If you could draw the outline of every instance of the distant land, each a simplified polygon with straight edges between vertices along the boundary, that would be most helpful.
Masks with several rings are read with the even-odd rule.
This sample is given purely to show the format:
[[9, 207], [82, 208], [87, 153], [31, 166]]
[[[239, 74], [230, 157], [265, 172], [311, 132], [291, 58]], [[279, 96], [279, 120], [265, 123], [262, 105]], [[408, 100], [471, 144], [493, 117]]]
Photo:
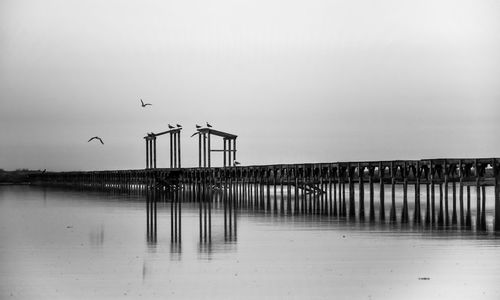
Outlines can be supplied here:
[[12, 171], [8, 171], [1, 169], [0, 170], [0, 184], [29, 184], [30, 180], [29, 179], [31, 174], [38, 174], [44, 171], [40, 170], [19, 169]]

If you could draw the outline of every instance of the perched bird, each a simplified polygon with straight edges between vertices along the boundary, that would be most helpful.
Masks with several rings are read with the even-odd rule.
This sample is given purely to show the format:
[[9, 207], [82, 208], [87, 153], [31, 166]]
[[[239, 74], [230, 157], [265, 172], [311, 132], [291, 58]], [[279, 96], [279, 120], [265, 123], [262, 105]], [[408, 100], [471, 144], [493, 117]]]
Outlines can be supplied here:
[[212, 124], [211, 126], [208, 122], [206, 124], [208, 128], [212, 128]]
[[100, 137], [96, 136], [95, 136], [91, 138], [87, 141], [89, 142], [95, 139], [100, 141], [102, 145], [103, 144], [104, 146], [104, 143]]
[[182, 125], [178, 124], [176, 124], [177, 128], [182, 128]]
[[201, 125], [196, 124], [196, 128], [199, 129], [203, 126], [199, 126]]
[[240, 162], [239, 162], [235, 160], [234, 163], [235, 166], [240, 165]]
[[175, 127], [170, 124], [168, 124], [168, 128], [170, 129], [174, 129]]
[[46, 169], [45, 169], [41, 172], [42, 174], [46, 172]]
[[142, 107], [145, 107], [149, 105], [152, 106], [152, 104], [148, 103], [144, 103], [142, 99], [140, 99]]

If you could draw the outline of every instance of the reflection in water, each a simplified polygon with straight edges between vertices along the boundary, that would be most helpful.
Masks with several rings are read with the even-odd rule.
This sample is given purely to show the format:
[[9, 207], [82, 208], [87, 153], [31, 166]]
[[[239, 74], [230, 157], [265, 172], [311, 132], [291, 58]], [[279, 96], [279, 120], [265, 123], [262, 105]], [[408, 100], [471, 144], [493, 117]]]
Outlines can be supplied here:
[[148, 246], [153, 249], [157, 242], [157, 196], [155, 190], [148, 190], [146, 193], [146, 214], [147, 240]]
[[[162, 203], [162, 198], [149, 196], [146, 200], [147, 225], [144, 229], [144, 197], [51, 190], [46, 195], [46, 208], [42, 210], [43, 190], [31, 187], [0, 187], [0, 299], [16, 298], [21, 299], [106, 299], [123, 297], [153, 299], [257, 299], [266, 298], [327, 299], [333, 295], [337, 299], [438, 299], [500, 299], [499, 281], [500, 239], [491, 231], [462, 230], [423, 225], [361, 221], [318, 214], [297, 214], [280, 211], [281, 200], [278, 195], [277, 213], [265, 205], [252, 211], [250, 198], [237, 204], [237, 242], [226, 240], [224, 233], [224, 192], [214, 193], [211, 209], [212, 233], [211, 242], [199, 242], [199, 202], [190, 202], [190, 188], [182, 194], [182, 225], [184, 232], [182, 243], [170, 243], [170, 200]], [[471, 191], [472, 207], [477, 199], [474, 187]], [[472, 209], [472, 224], [474, 229], [477, 213]], [[494, 202], [486, 202], [487, 210], [493, 209]], [[145, 244], [145, 232], [149, 240]], [[94, 247], [86, 247], [89, 241]]]
[[182, 257], [182, 248], [181, 243], [170, 243], [170, 260], [173, 261], [180, 261]]
[[104, 240], [104, 225], [102, 224], [101, 223], [99, 227], [95, 227], [90, 230], [89, 237], [90, 246], [100, 248], [103, 246]]

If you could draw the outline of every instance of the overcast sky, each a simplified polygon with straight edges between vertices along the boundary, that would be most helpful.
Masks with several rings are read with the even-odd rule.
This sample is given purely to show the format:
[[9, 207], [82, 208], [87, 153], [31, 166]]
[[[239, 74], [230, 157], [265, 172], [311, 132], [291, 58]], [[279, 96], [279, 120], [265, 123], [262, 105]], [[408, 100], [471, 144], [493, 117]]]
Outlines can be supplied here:
[[[168, 123], [185, 125], [182, 137], [183, 166], [197, 165], [197, 139], [189, 138], [196, 124], [212, 123], [215, 128], [238, 135], [238, 159], [243, 165], [256, 164], [435, 158], [440, 157], [500, 157], [500, 1], [420, 0], [351, 0], [347, 1], [295, 0], [213, 0], [209, 1], [79, 0], [0, 0], [0, 168], [9, 169], [87, 170], [145, 168], [145, 146], [142, 137], [148, 132], [165, 130]], [[158, 141], [158, 166], [168, 166], [167, 137]], [[95, 134], [103, 137], [105, 145], [86, 141]], [[140, 108], [140, 98], [154, 105]], [[221, 165], [220, 153], [213, 156], [212, 161]]]

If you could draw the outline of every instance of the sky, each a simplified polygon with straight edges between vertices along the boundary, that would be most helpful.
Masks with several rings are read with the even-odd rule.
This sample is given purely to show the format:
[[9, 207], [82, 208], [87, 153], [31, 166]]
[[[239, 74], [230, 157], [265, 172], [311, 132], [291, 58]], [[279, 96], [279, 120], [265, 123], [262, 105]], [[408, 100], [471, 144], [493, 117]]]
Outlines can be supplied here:
[[[168, 124], [182, 124], [182, 165], [197, 166], [197, 138], [190, 138], [197, 124], [211, 123], [216, 129], [237, 135], [237, 159], [243, 165], [374, 160], [418, 159], [446, 157], [500, 157], [500, 1], [416, 0], [328, 0], [214, 0], [210, 1], [124, 0], [0, 0], [0, 168], [10, 170], [19, 168], [46, 169], [51, 171], [133, 169], [145, 167], [145, 133], [165, 131]], [[168, 138], [158, 138], [158, 167], [168, 167]], [[215, 166], [222, 164], [221, 153], [214, 153], [211, 160]], [[86, 141], [96, 135], [102, 137], [105, 144]], [[154, 105], [144, 108], [140, 107], [140, 98]], [[222, 142], [215, 139], [213, 148], [222, 148]]]

